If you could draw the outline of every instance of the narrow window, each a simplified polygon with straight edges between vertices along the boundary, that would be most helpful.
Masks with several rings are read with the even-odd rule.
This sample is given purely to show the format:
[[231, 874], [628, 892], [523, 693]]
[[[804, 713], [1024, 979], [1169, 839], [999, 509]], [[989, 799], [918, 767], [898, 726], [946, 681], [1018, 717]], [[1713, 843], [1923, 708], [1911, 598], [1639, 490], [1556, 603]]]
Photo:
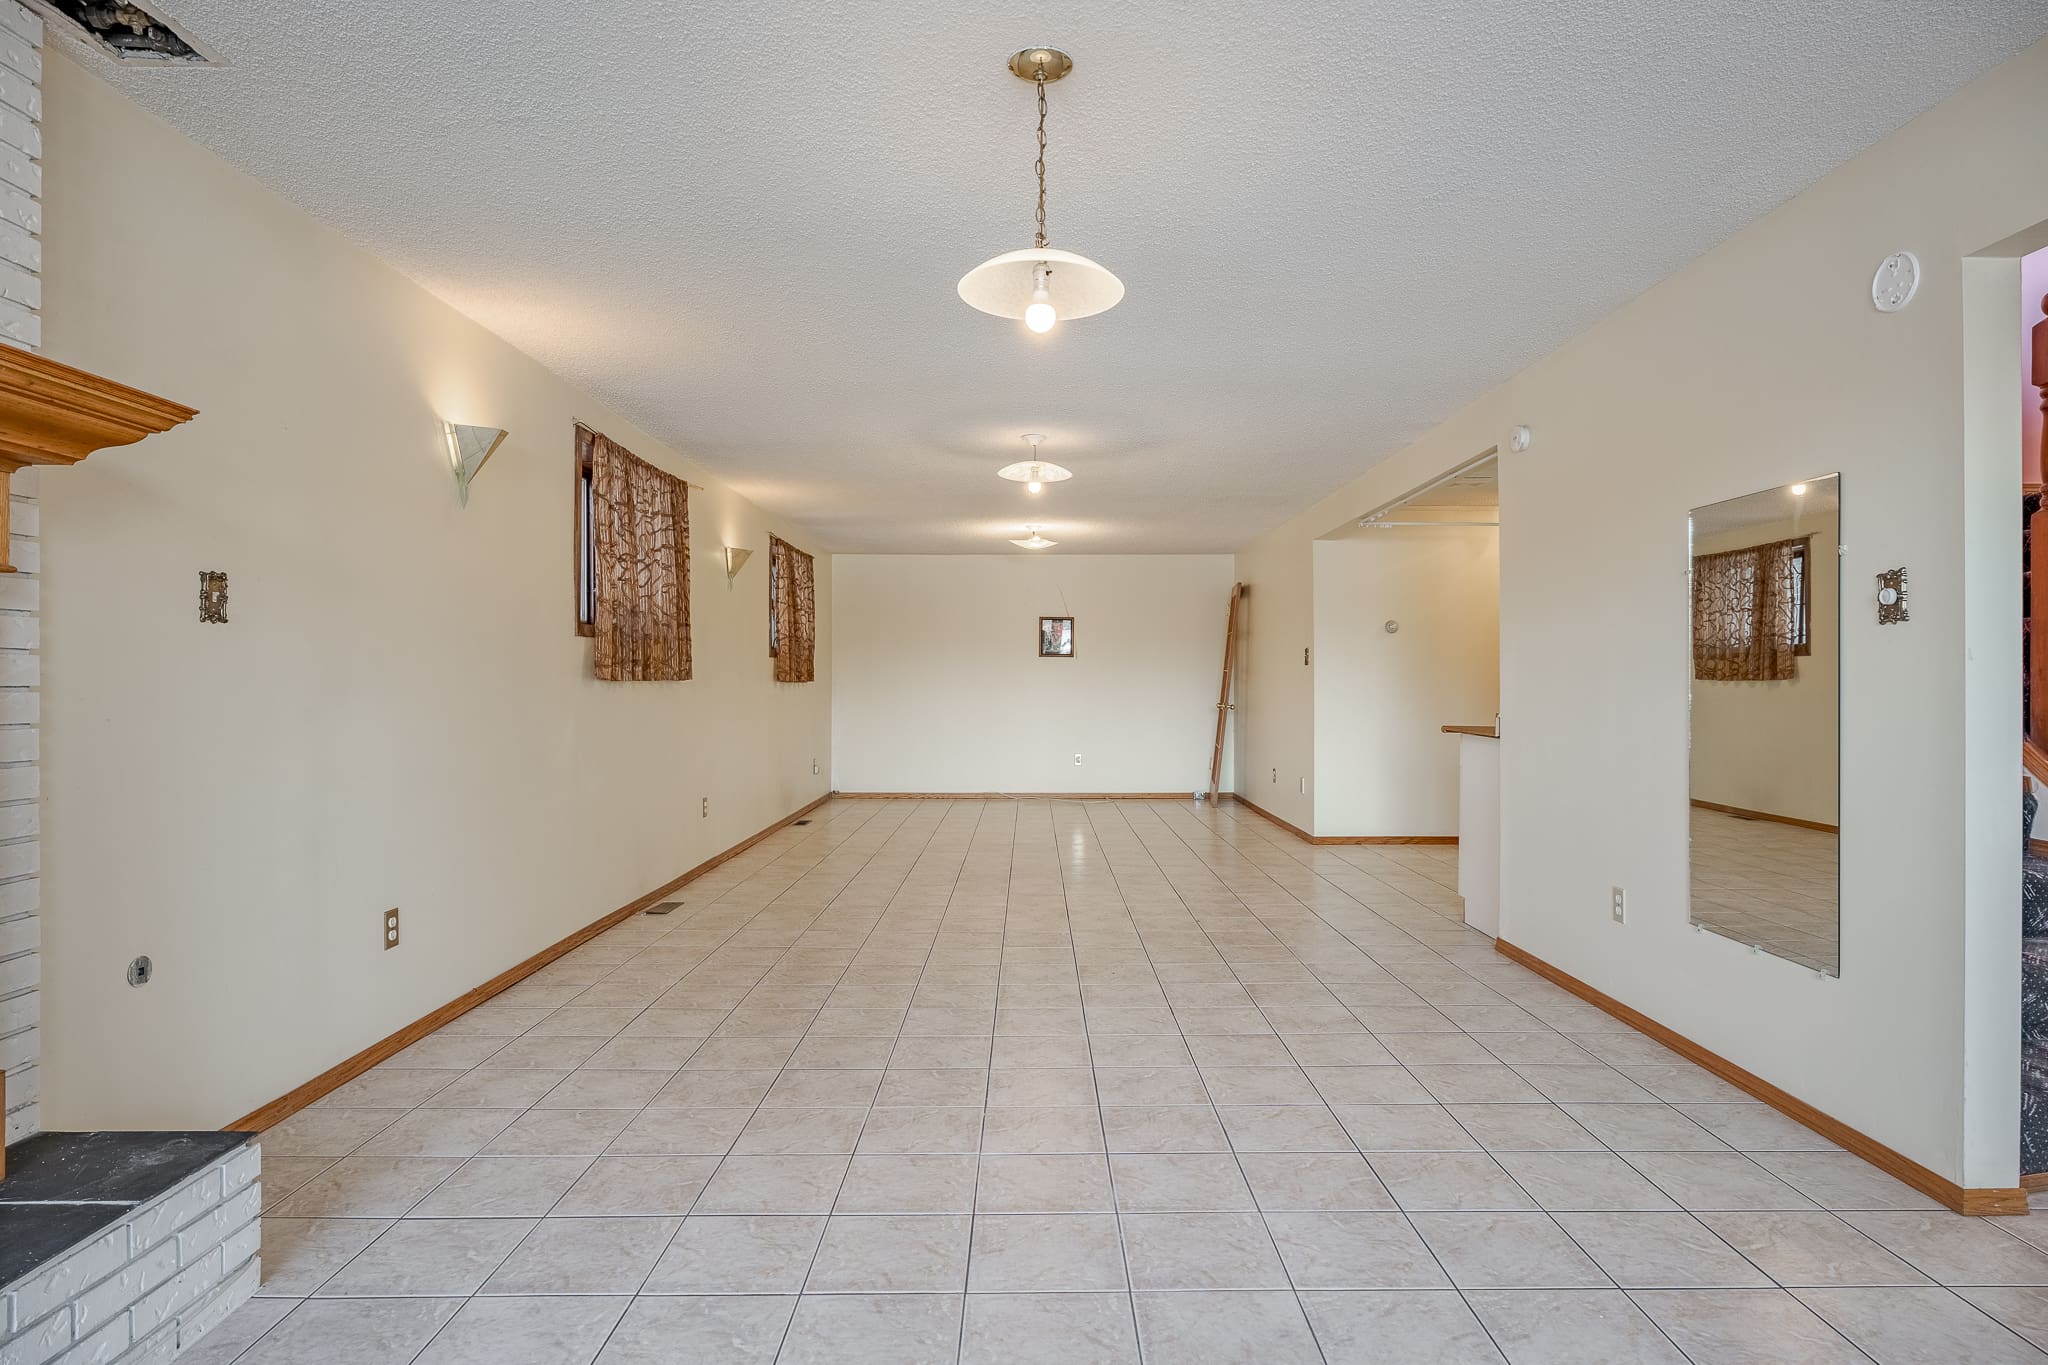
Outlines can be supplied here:
[[575, 556], [576, 634], [587, 637], [595, 635], [596, 609], [596, 540], [594, 528], [594, 489], [593, 466], [595, 433], [579, 426], [576, 431], [575, 492]]

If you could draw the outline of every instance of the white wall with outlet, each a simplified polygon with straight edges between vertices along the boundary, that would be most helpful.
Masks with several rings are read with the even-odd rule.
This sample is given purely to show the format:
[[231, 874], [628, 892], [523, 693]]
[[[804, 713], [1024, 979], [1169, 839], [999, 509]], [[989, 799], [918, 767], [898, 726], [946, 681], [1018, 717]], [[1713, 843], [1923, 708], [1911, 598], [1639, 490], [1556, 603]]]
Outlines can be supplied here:
[[[969, 556], [835, 555], [833, 786], [847, 792], [1192, 792], [1207, 785], [1233, 565], [1230, 556], [1117, 556], [994, 554]], [[1071, 658], [1038, 657], [1039, 617], [1074, 616], [1074, 652]], [[1223, 790], [1232, 781], [1227, 748]]]
[[1459, 737], [1442, 733], [1445, 724], [1489, 724], [1499, 708], [1499, 532], [1486, 528], [1354, 528], [1313, 545], [1313, 591], [1317, 670], [1314, 707], [1316, 753], [1320, 775], [1311, 831], [1319, 836], [1456, 836], [1459, 816]]
[[[1363, 512], [1468, 461], [1527, 423], [1534, 445], [1501, 457], [1502, 937], [1941, 1174], [1970, 1186], [2011, 1187], [2018, 1172], [2018, 861], [2014, 838], [2019, 702], [2019, 358], [2012, 318], [2021, 255], [2048, 245], [2048, 177], [2010, 173], [2041, 158], [2037, 130], [2048, 125], [2048, 44], [2038, 44], [1889, 136], [1238, 555], [1259, 622], [1276, 619], [1275, 591], [1308, 601], [1310, 545]], [[1687, 922], [1687, 511], [1830, 469], [1843, 472], [1842, 976], [1836, 981], [1690, 928]], [[1266, 637], [1253, 654], [1251, 726], [1240, 742], [1262, 791], [1269, 759], [1304, 751], [1302, 711], [1276, 694], [1303, 641]], [[1904, 312], [1877, 313], [1869, 284], [1881, 260], [1905, 248], [1919, 253], [1924, 283]], [[1911, 622], [1880, 628], [1872, 605], [1874, 573], [1902, 564], [1911, 571]], [[1625, 923], [1613, 921], [1612, 887], [1626, 887]]]
[[[830, 752], [832, 582], [826, 545], [762, 512], [694, 464], [54, 54], [48, 59], [46, 321], [51, 355], [198, 407], [191, 424], [46, 478], [44, 636], [47, 1127], [209, 1127], [237, 1118], [553, 942], [788, 815], [828, 789], [813, 760]], [[573, 421], [581, 417], [690, 482], [694, 681], [608, 684], [592, 677], [589, 642], [574, 635], [571, 564]], [[766, 650], [769, 531], [818, 554], [818, 682], [777, 686]], [[438, 431], [442, 417], [510, 431], [460, 506]], [[197, 571], [229, 573], [228, 624], [197, 622]], [[137, 952], [154, 957], [155, 979], [131, 990], [122, 969]], [[735, 581], [725, 578], [723, 544], [755, 548]], [[402, 908], [401, 946], [383, 949], [382, 916]], [[151, 261], [146, 290], [105, 263]]]

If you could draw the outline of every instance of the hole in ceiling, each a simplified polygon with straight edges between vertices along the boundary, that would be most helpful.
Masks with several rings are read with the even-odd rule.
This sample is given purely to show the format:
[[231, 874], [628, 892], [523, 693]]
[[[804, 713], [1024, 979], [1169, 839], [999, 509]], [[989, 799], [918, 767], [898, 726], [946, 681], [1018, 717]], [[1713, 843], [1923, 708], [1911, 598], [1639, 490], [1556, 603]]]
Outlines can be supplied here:
[[116, 0], [42, 0], [43, 6], [52, 16], [70, 25], [89, 44], [114, 59], [126, 62], [209, 65], [214, 61], [170, 21], [137, 4]]

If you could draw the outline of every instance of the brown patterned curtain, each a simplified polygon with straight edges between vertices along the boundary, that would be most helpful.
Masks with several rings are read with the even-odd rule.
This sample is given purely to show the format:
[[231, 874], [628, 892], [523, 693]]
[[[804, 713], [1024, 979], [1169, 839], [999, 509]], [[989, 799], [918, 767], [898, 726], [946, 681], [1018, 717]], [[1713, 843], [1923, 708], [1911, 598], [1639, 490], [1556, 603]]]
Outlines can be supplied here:
[[637, 458], [601, 434], [579, 428], [579, 441], [589, 441], [593, 490], [592, 527], [596, 564], [594, 659], [596, 677], [605, 680], [688, 680], [692, 677], [687, 483]]
[[770, 557], [772, 602], [770, 652], [774, 659], [774, 680], [780, 682], [810, 682], [815, 680], [815, 597], [813, 557], [776, 537], [770, 536]]
[[1717, 681], [1773, 681], [1794, 679], [1803, 637], [1803, 559], [1811, 536], [1696, 556], [1693, 562], [1693, 650], [1695, 679]]

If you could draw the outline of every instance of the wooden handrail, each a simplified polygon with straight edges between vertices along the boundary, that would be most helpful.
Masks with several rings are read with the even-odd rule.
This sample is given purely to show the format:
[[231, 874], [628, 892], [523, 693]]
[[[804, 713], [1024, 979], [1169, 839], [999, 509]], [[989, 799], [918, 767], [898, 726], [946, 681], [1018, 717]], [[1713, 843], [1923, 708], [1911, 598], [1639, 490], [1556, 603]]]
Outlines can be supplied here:
[[2023, 741], [2023, 766], [2026, 772], [2044, 785], [2048, 785], [2048, 751], [2029, 737]]

